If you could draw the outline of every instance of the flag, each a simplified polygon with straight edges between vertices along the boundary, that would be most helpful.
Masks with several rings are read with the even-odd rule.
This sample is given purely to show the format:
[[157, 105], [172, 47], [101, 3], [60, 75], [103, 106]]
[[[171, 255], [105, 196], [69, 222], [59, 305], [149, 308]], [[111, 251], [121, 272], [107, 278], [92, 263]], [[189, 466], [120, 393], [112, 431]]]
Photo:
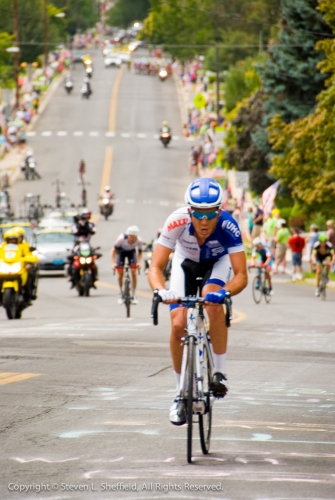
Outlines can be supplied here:
[[278, 190], [278, 188], [282, 180], [278, 180], [263, 192], [262, 197], [262, 206], [263, 212], [264, 214], [269, 212], [272, 210], [274, 201]]

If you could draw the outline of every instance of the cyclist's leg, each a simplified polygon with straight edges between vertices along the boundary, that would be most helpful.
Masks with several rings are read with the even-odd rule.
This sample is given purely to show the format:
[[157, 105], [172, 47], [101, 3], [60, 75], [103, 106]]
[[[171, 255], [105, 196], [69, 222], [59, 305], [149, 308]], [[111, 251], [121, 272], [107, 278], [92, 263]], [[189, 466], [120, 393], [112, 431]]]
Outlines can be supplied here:
[[[180, 378], [181, 367], [183, 348], [181, 341], [181, 338], [185, 336], [185, 329], [187, 317], [187, 311], [186, 309], [175, 304], [170, 306], [171, 325], [170, 344], [170, 351], [177, 382], [177, 385]], [[183, 269], [181, 266], [184, 259], [175, 254], [173, 258], [172, 265], [170, 283], [170, 289], [174, 291], [177, 296], [181, 297], [185, 296], [185, 277]]]
[[[132, 268], [131, 270], [132, 280], [132, 287], [133, 297], [135, 297], [137, 285], [137, 269]], [[127, 251], [129, 261], [131, 265], [136, 264], [137, 262], [137, 255], [136, 250], [132, 250], [128, 252]]]
[[125, 256], [125, 252], [121, 249], [117, 249], [116, 254], [116, 262], [118, 270], [118, 283], [120, 288], [120, 292], [122, 295], [123, 280], [123, 276], [124, 272], [123, 271]]
[[265, 271], [268, 282], [269, 282], [270, 290], [272, 290], [272, 281], [270, 272], [271, 268], [270, 266], [267, 266]]
[[[210, 336], [213, 349], [214, 366], [213, 373], [213, 391], [218, 396], [223, 396], [227, 393], [226, 378], [226, 358], [228, 331], [226, 326], [224, 309], [221, 304], [216, 306], [206, 306], [206, 311], [208, 315], [210, 326]], [[228, 254], [215, 263], [206, 280], [202, 292], [202, 297], [208, 293], [222, 289], [230, 279], [232, 267]]]

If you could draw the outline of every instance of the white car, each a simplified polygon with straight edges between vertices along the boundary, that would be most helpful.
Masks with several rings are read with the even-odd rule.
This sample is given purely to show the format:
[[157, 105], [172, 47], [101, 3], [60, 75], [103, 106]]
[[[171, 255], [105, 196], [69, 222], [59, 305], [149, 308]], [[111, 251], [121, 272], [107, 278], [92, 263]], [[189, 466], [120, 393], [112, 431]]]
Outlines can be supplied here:
[[63, 271], [68, 262], [68, 258], [71, 254], [74, 243], [74, 236], [71, 230], [64, 228], [51, 228], [45, 229], [37, 230], [35, 234], [36, 242], [36, 249], [33, 253], [39, 257], [38, 265], [39, 269], [45, 271]]
[[117, 55], [121, 60], [124, 63], [128, 63], [126, 62], [130, 61], [131, 57], [130, 53], [124, 52], [119, 52]]
[[113, 66], [118, 68], [121, 66], [122, 62], [122, 61], [119, 56], [112, 54], [110, 54], [106, 56], [104, 60], [105, 68], [113, 67]]

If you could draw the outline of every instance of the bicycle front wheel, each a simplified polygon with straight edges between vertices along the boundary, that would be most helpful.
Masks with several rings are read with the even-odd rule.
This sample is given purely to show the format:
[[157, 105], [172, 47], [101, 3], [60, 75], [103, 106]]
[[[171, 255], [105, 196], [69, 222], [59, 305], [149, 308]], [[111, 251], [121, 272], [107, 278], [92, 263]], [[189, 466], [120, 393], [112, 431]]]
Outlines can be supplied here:
[[259, 276], [255, 276], [252, 286], [252, 292], [253, 298], [256, 304], [259, 304], [261, 300], [262, 296], [262, 287], [261, 280]]
[[205, 401], [205, 415], [199, 415], [199, 429], [201, 446], [203, 454], [208, 454], [210, 446], [211, 431], [212, 421], [212, 408], [209, 389], [211, 380], [210, 379], [210, 363], [208, 358], [208, 354], [206, 346], [204, 346], [203, 361], [203, 389]]
[[127, 279], [125, 280], [124, 291], [124, 300], [126, 308], [126, 315], [128, 319], [130, 316], [131, 297], [130, 294], [130, 283], [129, 279]]
[[188, 352], [187, 375], [187, 395], [186, 410], [187, 432], [187, 459], [188, 463], [192, 463], [192, 438], [193, 416], [193, 394], [194, 372], [194, 363], [195, 345], [194, 336], [189, 338]]

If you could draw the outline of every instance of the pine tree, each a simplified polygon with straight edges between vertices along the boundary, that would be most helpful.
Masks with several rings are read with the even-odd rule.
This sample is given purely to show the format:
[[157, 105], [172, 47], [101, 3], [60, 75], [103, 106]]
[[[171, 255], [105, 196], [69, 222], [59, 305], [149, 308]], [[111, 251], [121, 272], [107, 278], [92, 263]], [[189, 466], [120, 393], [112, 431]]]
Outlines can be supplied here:
[[[273, 182], [273, 178], [267, 174], [271, 155], [271, 147], [268, 141], [268, 134], [267, 129], [273, 116], [280, 114], [283, 121], [287, 123], [306, 116], [314, 111], [316, 104], [316, 96], [324, 87], [324, 80], [328, 77], [317, 69], [317, 65], [324, 57], [323, 51], [315, 51], [315, 46], [318, 41], [328, 36], [332, 36], [332, 32], [318, 9], [318, 0], [282, 0], [282, 12], [281, 29], [278, 36], [278, 41], [269, 45], [268, 53], [269, 57], [264, 65], [257, 68], [261, 75], [263, 94], [263, 108], [261, 113], [257, 107], [257, 116], [253, 116], [252, 129], [245, 122], [245, 107], [241, 108], [235, 121], [238, 125], [236, 147], [227, 155], [230, 165], [242, 169], [237, 163], [239, 157], [243, 158], [243, 169], [252, 171], [251, 176], [254, 180], [252, 188], [258, 193], [262, 192], [265, 187]], [[254, 106], [254, 97], [251, 97], [250, 102], [247, 106], [252, 113]], [[239, 138], [249, 131], [249, 140], [244, 141]]]

